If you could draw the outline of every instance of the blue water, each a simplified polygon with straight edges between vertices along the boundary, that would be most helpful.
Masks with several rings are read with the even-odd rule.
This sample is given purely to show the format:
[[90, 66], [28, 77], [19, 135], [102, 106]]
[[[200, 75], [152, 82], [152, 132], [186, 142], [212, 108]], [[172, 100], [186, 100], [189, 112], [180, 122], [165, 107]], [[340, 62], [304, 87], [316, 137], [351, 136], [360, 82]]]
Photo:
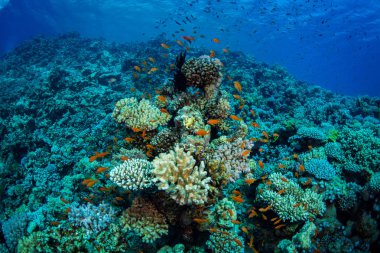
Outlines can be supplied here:
[[[282, 65], [297, 78], [323, 87], [342, 94], [380, 96], [380, 74], [378, 70], [380, 63], [380, 1], [351, 0], [327, 1], [312, 0], [274, 1], [254, 0], [206, 1], [202, 0], [172, 1], [128, 1], [116, 0], [108, 1], [74, 0], [70, 1], [60, 0], [1, 0], [0, 9], [0, 52], [3, 53], [11, 50], [21, 42], [37, 35], [51, 35], [71, 31], [78, 31], [85, 37], [102, 37], [111, 41], [144, 41], [163, 33], [169, 38], [177, 39], [184, 35], [193, 35], [197, 38], [196, 45], [217, 49], [226, 48], [243, 51], [266, 63]], [[217, 44], [210, 42], [213, 37], [220, 39], [221, 43]], [[199, 34], [205, 35], [205, 39], [199, 38]]]

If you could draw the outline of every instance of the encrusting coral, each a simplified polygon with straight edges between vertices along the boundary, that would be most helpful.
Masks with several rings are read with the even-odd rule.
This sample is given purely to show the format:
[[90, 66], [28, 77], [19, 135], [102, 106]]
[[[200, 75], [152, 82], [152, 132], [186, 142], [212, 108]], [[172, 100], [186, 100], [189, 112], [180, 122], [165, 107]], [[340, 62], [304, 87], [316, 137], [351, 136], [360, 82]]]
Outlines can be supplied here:
[[205, 165], [203, 161], [198, 165], [196, 165], [196, 161], [190, 151], [186, 151], [178, 145], [168, 153], [162, 153], [154, 159], [152, 163], [154, 168], [153, 173], [154, 174], [157, 187], [161, 190], [165, 190], [170, 196], [173, 199], [180, 205], [195, 204], [204, 204], [207, 200], [209, 188], [209, 183], [212, 179], [207, 176], [207, 172], [205, 170]]
[[165, 113], [160, 111], [160, 109], [154, 106], [149, 100], [142, 99], [139, 103], [136, 98], [132, 97], [119, 100], [116, 104], [112, 116], [118, 123], [124, 123], [128, 127], [132, 129], [135, 128], [139, 129], [140, 131], [144, 130], [148, 131], [156, 129], [158, 126], [167, 124], [171, 117], [170, 114]]

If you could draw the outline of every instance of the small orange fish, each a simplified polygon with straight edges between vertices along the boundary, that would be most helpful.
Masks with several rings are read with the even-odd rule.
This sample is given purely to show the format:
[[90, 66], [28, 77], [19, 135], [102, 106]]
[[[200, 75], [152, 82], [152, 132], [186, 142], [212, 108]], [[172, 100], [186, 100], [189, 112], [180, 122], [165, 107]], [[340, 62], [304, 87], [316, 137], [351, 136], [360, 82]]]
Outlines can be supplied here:
[[169, 114], [169, 113], [165, 108], [161, 108], [160, 111], [164, 113]]
[[276, 230], [286, 226], [285, 224], [282, 224], [275, 227]]
[[141, 68], [138, 66], [134, 66], [134, 69], [139, 72], [141, 72]]
[[164, 49], [169, 49], [170, 47], [170, 45], [163, 43], [161, 43], [161, 47], [166, 48]]
[[278, 164], [278, 168], [281, 168], [279, 169], [284, 168], [285, 168], [285, 165], [282, 164]]
[[163, 102], [167, 102], [166, 97], [162, 95], [159, 95], [157, 98], [158, 100]]
[[90, 178], [86, 178], [88, 179], [84, 179], [82, 182], [82, 185], [86, 185], [94, 179]]
[[257, 216], [258, 216], [258, 214], [255, 210], [251, 210], [249, 215], [249, 219], [250, 218]]
[[269, 205], [265, 208], [260, 208], [259, 211], [262, 212], [267, 212], [271, 207], [271, 205]]
[[242, 91], [242, 87], [240, 82], [238, 81], [234, 81], [234, 86], [237, 91], [240, 92]]
[[282, 177], [281, 180], [284, 182], [289, 182], [287, 178]]
[[155, 59], [153, 57], [149, 57], [148, 60], [153, 63], [155, 63]]
[[243, 203], [244, 201], [244, 199], [240, 196], [231, 196], [232, 200], [233, 200], [238, 203]]
[[250, 150], [244, 150], [241, 155], [244, 156], [244, 157], [249, 155], [250, 154]]
[[242, 120], [242, 119], [235, 115], [230, 115], [229, 117], [233, 120], [238, 121]]
[[55, 221], [51, 221], [50, 224], [54, 226], [58, 226], [60, 223], [61, 222]]
[[197, 218], [193, 218], [193, 221], [199, 224], [201, 224], [209, 222], [208, 219]]
[[300, 164], [299, 166], [299, 170], [302, 172], [305, 172], [305, 168], [304, 165]]
[[299, 155], [298, 157], [298, 154], [293, 154], [293, 158], [296, 159], [298, 159]]
[[241, 192], [237, 190], [233, 190], [232, 193], [236, 195], [241, 195]]
[[263, 143], [267, 143], [270, 141], [268, 139], [264, 139], [260, 138], [259, 141]]
[[239, 247], [242, 247], [243, 245], [241, 241], [239, 239], [235, 238], [234, 239], [234, 240]]
[[96, 174], [97, 174], [107, 171], [109, 168], [104, 167], [100, 167], [96, 170]]
[[307, 146], [309, 150], [312, 150], [313, 146], [312, 148], [312, 145], [309, 145]]
[[264, 164], [261, 159], [260, 161], [259, 159], [258, 163], [260, 168], [263, 169], [264, 169]]
[[272, 224], [276, 225], [281, 222], [282, 219], [281, 218], [279, 219], [275, 222]]
[[250, 185], [256, 181], [256, 179], [246, 179], [245, 182], [246, 183], [249, 185]]
[[93, 180], [89, 182], [85, 185], [90, 188], [91, 187], [97, 183], [99, 181], [97, 180]]
[[204, 136], [208, 134], [210, 132], [205, 131], [207, 130], [201, 129], [195, 132], [195, 134], [199, 136]]
[[98, 189], [101, 191], [105, 192], [109, 192], [111, 190], [109, 188], [105, 187], [99, 187]]
[[210, 58], [214, 58], [215, 56], [216, 55], [214, 50], [210, 50], [210, 56], [209, 54]]
[[94, 156], [92, 156], [89, 158], [89, 162], [93, 162], [94, 161], [98, 158], [95, 154]]
[[151, 157], [153, 157], [151, 150], [149, 150], [146, 152], [146, 156]]
[[241, 222], [237, 220], [232, 220], [230, 221], [234, 224], [240, 224]]
[[260, 128], [260, 125], [259, 124], [255, 122], [252, 122], [249, 124], [255, 128]]
[[277, 194], [281, 195], [282, 194], [285, 192], [285, 189], [282, 189], [278, 191]]
[[[139, 80], [139, 75], [137, 73], [133, 72], [133, 78], [137, 80], [138, 78]], [[134, 92], [137, 90], [133, 88], [132, 89], [131, 87], [131, 91]]]
[[135, 132], [136, 133], [141, 131], [142, 130], [136, 127], [134, 127], [132, 128], [133, 132]]
[[65, 209], [64, 213], [67, 215], [70, 211], [71, 213], [71, 208], [69, 207], [66, 209]]
[[266, 185], [270, 186], [271, 184], [272, 186], [272, 181], [268, 180], [266, 183]]
[[230, 51], [226, 48], [224, 48], [222, 49], [224, 53], [228, 53]]
[[134, 140], [135, 142], [135, 138], [127, 137], [123, 139], [125, 140], [125, 141], [129, 143], [133, 142]]
[[60, 197], [60, 199], [63, 203], [68, 204], [70, 202], [68, 201], [62, 197]]
[[269, 135], [266, 133], [268, 132], [262, 131], [262, 135], [267, 139], [269, 139]]
[[218, 229], [214, 228], [210, 228], [209, 231], [212, 233], [218, 232]]
[[215, 43], [220, 43], [220, 40], [218, 38], [214, 38], [211, 40]]
[[261, 213], [263, 220], [268, 220], [267, 216], [262, 213]]
[[148, 73], [150, 75], [152, 73], [157, 71], [159, 69], [155, 67], [152, 67]]
[[211, 125], [215, 125], [220, 123], [220, 120], [218, 119], [211, 119], [207, 121], [207, 124]]
[[114, 198], [116, 201], [126, 201], [121, 197], [118, 196]]
[[311, 184], [312, 181], [311, 178], [307, 178], [309, 179], [302, 185], [306, 186], [310, 184]]
[[292, 206], [295, 208], [300, 206], [301, 204], [301, 202], [297, 203]]
[[129, 158], [125, 156], [121, 156], [120, 159], [120, 160], [125, 161], [129, 160]]
[[152, 144], [148, 144], [145, 146], [149, 149], [154, 149], [154, 146], [150, 145]]
[[[253, 243], [254, 239], [253, 235], [251, 235], [250, 240], [248, 245], [251, 249], [253, 247]], [[254, 251], [255, 251], [255, 250], [254, 249]]]
[[234, 94], [233, 97], [238, 100], [242, 100], [241, 96], [239, 95]]
[[91, 201], [88, 197], [83, 197], [83, 199], [87, 202], [92, 203], [92, 199]]
[[179, 40], [176, 40], [176, 42], [179, 46], [183, 46], [183, 42]]
[[265, 180], [268, 176], [269, 175], [265, 175], [260, 178], [261, 180]]
[[248, 234], [249, 233], [247, 228], [243, 226], [241, 229], [244, 233]]
[[273, 218], [270, 220], [273, 222], [279, 218], [277, 217]]
[[253, 117], [254, 117], [256, 116], [256, 112], [255, 114], [254, 110], [251, 109], [250, 112]]
[[278, 138], [279, 136], [279, 134], [278, 133], [274, 133], [273, 136], [273, 137]]
[[232, 210], [230, 209], [228, 209], [228, 211], [231, 217], [232, 216], [234, 215], [234, 214]]

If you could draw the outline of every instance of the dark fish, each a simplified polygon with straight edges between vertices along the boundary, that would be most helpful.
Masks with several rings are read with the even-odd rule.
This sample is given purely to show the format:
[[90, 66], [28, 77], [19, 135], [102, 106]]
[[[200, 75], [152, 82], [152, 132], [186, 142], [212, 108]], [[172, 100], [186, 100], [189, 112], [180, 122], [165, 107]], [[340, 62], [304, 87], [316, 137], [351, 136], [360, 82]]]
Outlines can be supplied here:
[[175, 22], [177, 25], [181, 25], [181, 23], [179, 23], [179, 22], [175, 20]]

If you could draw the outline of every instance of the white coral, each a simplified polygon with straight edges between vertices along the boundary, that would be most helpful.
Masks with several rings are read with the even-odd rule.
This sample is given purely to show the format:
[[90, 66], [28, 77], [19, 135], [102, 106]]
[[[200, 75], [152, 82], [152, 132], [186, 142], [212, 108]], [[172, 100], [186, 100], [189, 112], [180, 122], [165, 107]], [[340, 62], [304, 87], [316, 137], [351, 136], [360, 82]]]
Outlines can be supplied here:
[[110, 175], [110, 179], [119, 186], [129, 190], [139, 190], [147, 188], [152, 186], [152, 176], [151, 172], [153, 168], [150, 162], [142, 159], [130, 159], [111, 170]]
[[174, 199], [179, 205], [192, 204], [204, 204], [207, 200], [209, 188], [208, 184], [211, 180], [211, 178], [207, 176], [207, 172], [205, 170], [205, 166], [203, 162], [196, 166], [196, 161], [193, 157], [190, 152], [185, 152], [183, 148], [176, 146], [174, 150], [172, 150], [168, 153], [162, 153], [154, 159], [152, 163], [154, 168], [153, 173], [156, 177], [155, 181], [158, 188], [167, 192], [173, 200]]

